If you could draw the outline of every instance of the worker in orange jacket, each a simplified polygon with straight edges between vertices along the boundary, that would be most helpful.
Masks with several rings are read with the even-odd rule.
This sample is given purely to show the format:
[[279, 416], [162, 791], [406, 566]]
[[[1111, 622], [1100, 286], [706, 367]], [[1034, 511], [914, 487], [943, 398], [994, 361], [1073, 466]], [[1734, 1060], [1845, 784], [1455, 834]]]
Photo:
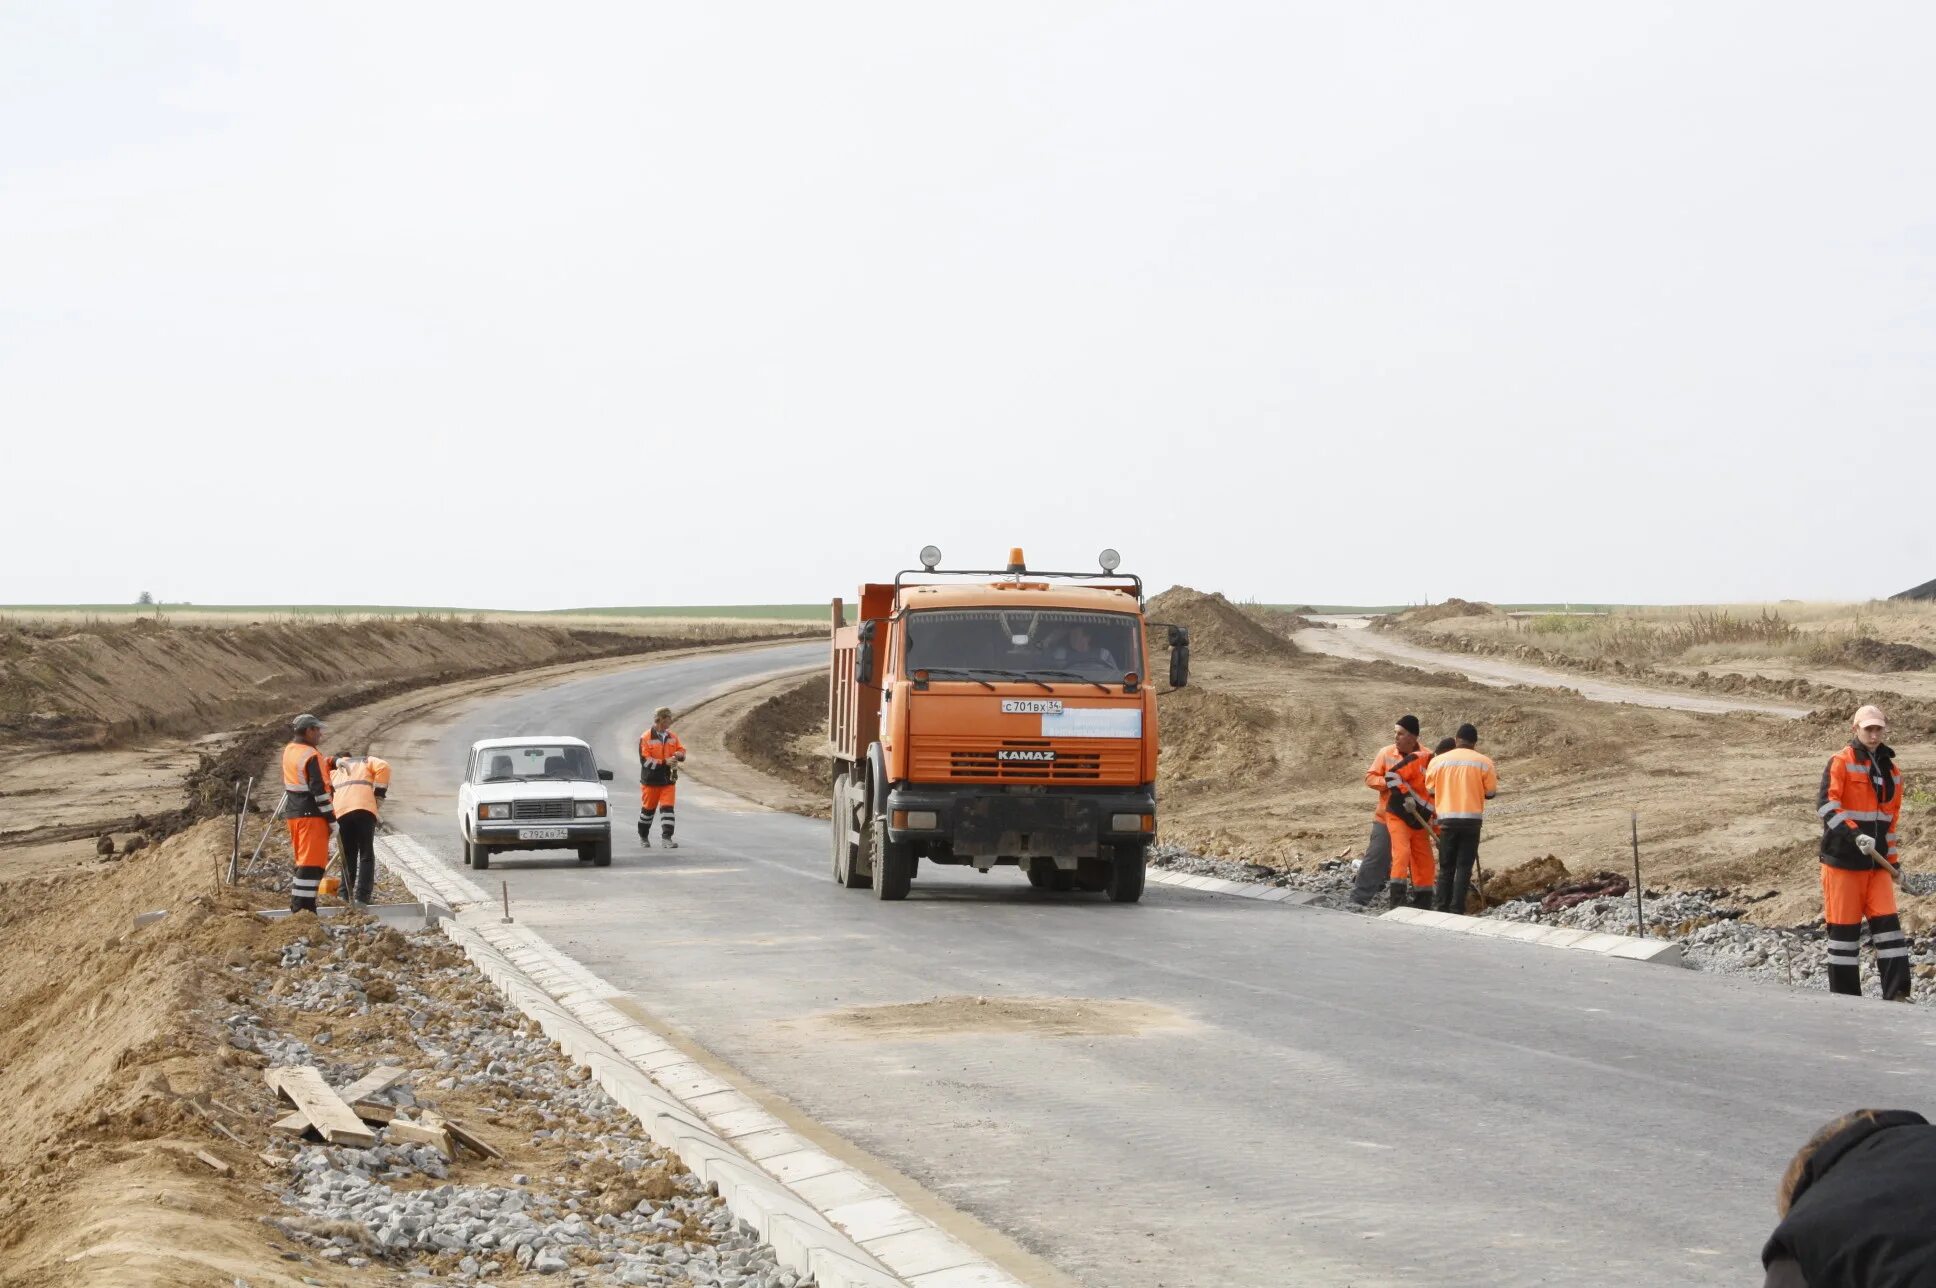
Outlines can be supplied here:
[[386, 797], [392, 769], [386, 760], [365, 754], [360, 756], [340, 755], [334, 757], [331, 784], [345, 875], [345, 890], [352, 904], [368, 904], [372, 898], [375, 869], [374, 841], [380, 802]]
[[1435, 886], [1436, 872], [1432, 841], [1433, 803], [1425, 775], [1433, 754], [1419, 743], [1420, 723], [1415, 715], [1402, 715], [1394, 725], [1394, 743], [1380, 751], [1365, 774], [1366, 785], [1379, 793], [1375, 820], [1385, 828], [1391, 849], [1389, 893], [1393, 908], [1408, 903], [1429, 909]]
[[324, 725], [314, 714], [299, 715], [292, 724], [292, 739], [284, 748], [282, 758], [284, 795], [281, 809], [289, 830], [294, 865], [291, 889], [291, 912], [316, 911], [318, 887], [328, 866], [330, 827], [335, 818], [328, 762], [318, 750], [324, 734]]
[[670, 730], [671, 709], [662, 706], [656, 709], [652, 726], [641, 736], [639, 746], [641, 777], [641, 810], [638, 822], [638, 836], [647, 849], [651, 847], [650, 830], [655, 810], [661, 813], [663, 847], [669, 849], [679, 848], [674, 838], [677, 765], [686, 761], [686, 751], [677, 735]]
[[1831, 992], [1860, 995], [1859, 954], [1861, 922], [1868, 920], [1884, 1000], [1910, 999], [1910, 949], [1901, 928], [1896, 893], [1900, 861], [1897, 830], [1903, 792], [1901, 772], [1894, 765], [1894, 750], [1882, 741], [1888, 727], [1882, 710], [1866, 704], [1853, 716], [1854, 739], [1828, 760], [1818, 794], [1818, 812], [1824, 825], [1819, 855], [1826, 927], [1829, 981]]
[[1477, 865], [1480, 835], [1486, 802], [1495, 796], [1499, 787], [1494, 761], [1477, 750], [1478, 730], [1468, 722], [1459, 726], [1451, 750], [1442, 749], [1432, 758], [1425, 775], [1440, 826], [1439, 866], [1433, 907], [1463, 916], [1467, 910], [1470, 880]]

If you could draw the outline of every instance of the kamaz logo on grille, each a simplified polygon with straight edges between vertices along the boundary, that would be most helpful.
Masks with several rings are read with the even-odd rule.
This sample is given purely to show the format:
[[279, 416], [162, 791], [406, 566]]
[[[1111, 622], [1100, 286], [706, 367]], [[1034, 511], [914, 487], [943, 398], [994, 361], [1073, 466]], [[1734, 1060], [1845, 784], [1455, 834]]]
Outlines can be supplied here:
[[1054, 763], [1057, 753], [1051, 749], [1002, 749], [997, 752], [997, 762], [1048, 763]]

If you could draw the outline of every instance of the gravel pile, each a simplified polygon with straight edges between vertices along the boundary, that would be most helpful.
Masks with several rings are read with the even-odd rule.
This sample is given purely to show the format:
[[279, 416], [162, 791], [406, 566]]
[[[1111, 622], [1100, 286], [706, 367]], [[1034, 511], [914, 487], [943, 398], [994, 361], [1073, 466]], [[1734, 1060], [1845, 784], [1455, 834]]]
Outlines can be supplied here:
[[359, 1149], [283, 1140], [271, 1146], [286, 1215], [272, 1224], [323, 1264], [404, 1276], [404, 1281], [523, 1282], [554, 1275], [573, 1283], [710, 1288], [811, 1288], [812, 1280], [778, 1265], [772, 1251], [673, 1157], [653, 1144], [633, 1117], [496, 994], [464, 957], [433, 931], [406, 936], [363, 918], [289, 926], [294, 939], [252, 957], [238, 949], [225, 964], [253, 995], [234, 994], [222, 1027], [229, 1047], [270, 1065], [314, 1065], [333, 1086], [344, 1086], [380, 1063], [403, 1066], [412, 1076], [372, 1098], [414, 1115], [426, 1108], [466, 1123], [505, 1153], [500, 1161], [461, 1151], [450, 1160], [429, 1145], [390, 1140], [380, 1125], [374, 1147]]
[[1383, 912], [1386, 905], [1381, 895], [1369, 908], [1351, 904], [1349, 896], [1356, 875], [1357, 859], [1330, 859], [1311, 872], [1287, 871], [1245, 861], [1199, 855], [1173, 845], [1158, 844], [1151, 847], [1149, 857], [1151, 866], [1161, 870], [1188, 875], [1199, 875], [1268, 886], [1287, 887], [1315, 895], [1314, 905], [1361, 913]]

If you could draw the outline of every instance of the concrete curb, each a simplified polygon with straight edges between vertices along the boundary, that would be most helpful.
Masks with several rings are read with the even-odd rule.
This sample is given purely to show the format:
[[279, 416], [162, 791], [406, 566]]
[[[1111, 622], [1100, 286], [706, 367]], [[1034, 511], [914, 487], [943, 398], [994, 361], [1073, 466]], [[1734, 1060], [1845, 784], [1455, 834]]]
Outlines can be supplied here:
[[658, 1034], [609, 1005], [624, 994], [520, 924], [501, 922], [488, 892], [454, 872], [408, 836], [389, 832], [377, 840], [377, 855], [421, 898], [435, 897], [458, 909], [457, 919], [441, 922], [444, 931], [514, 1005], [574, 1060], [590, 1069], [602, 1088], [637, 1117], [655, 1142], [675, 1153], [690, 1170], [714, 1187], [735, 1216], [757, 1229], [784, 1266], [812, 1275], [819, 1288], [1022, 1288], [1021, 1283], [921, 1216], [865, 1174], [817, 1148]]
[[1401, 907], [1382, 913], [1379, 919], [1495, 938], [1515, 940], [1613, 957], [1678, 966], [1683, 963], [1681, 944], [1647, 937], [1629, 936], [1458, 915], [1421, 909]]
[[1261, 882], [1245, 882], [1196, 874], [1176, 873], [1152, 868], [1146, 874], [1146, 881], [1235, 897], [1297, 905], [1309, 905], [1318, 897], [1310, 892]]

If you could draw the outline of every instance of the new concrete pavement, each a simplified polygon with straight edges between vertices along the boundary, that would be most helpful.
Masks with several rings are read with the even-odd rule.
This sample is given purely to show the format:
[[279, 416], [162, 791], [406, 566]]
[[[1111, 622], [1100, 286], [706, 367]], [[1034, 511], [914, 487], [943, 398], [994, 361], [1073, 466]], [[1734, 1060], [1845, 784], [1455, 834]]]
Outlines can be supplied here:
[[[1236, 1284], [1715, 1284], [1753, 1281], [1780, 1168], [1805, 1136], [1833, 1114], [1862, 1105], [1923, 1108], [1936, 1068], [1936, 1023], [1924, 1011], [1379, 923], [1373, 919], [1152, 885], [1139, 906], [1034, 891], [1010, 868], [986, 876], [924, 866], [907, 903], [885, 905], [830, 880], [826, 825], [682, 787], [680, 851], [641, 850], [633, 836], [635, 739], [655, 704], [683, 707], [727, 683], [819, 660], [818, 645], [681, 659], [474, 702], [391, 734], [375, 749], [398, 765], [388, 819], [462, 871], [453, 796], [469, 742], [483, 736], [566, 732], [587, 738], [618, 776], [614, 866], [596, 871], [561, 853], [506, 856], [478, 879], [509, 882], [513, 915], [741, 1073], [1079, 1280], [1103, 1288]], [[935, 1032], [862, 1032], [836, 1022], [850, 1008], [958, 997], [1135, 1000], [1138, 1032], [1091, 1032], [1082, 1013], [1061, 1031], [976, 1032], [978, 1007], [938, 1008]]]

